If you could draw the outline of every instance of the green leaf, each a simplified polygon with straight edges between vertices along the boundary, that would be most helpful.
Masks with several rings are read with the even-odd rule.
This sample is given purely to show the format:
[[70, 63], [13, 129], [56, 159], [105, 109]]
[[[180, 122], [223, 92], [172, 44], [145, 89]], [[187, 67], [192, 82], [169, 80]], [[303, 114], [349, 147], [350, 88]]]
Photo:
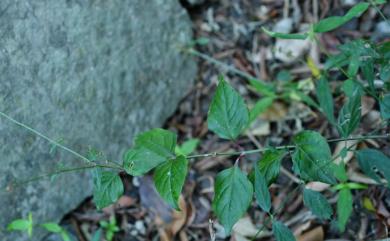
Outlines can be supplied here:
[[7, 229], [10, 231], [27, 231], [31, 225], [29, 221], [24, 219], [19, 219], [12, 221], [9, 225], [8, 223]]
[[142, 147], [154, 153], [159, 156], [167, 158], [174, 158], [175, 154], [174, 149], [175, 151], [176, 141], [177, 137], [175, 133], [160, 128], [156, 128], [149, 131], [144, 132], [136, 136], [135, 141], [135, 147]]
[[336, 177], [339, 181], [344, 182], [348, 181], [348, 176], [345, 169], [345, 165], [343, 161], [342, 163], [334, 165], [334, 173]]
[[314, 24], [314, 29], [313, 27], [314, 32], [319, 33], [329, 32], [330, 31], [335, 29], [339, 27], [347, 22], [344, 17], [337, 16], [333, 16], [320, 20], [318, 23]]
[[384, 81], [389, 81], [390, 79], [390, 64], [388, 61], [388, 63], [381, 66], [380, 73], [380, 79]]
[[264, 177], [266, 181], [268, 186], [269, 186], [275, 181], [279, 174], [280, 170], [281, 162], [286, 153], [285, 151], [272, 149], [264, 152], [262, 157], [257, 163], [259, 169], [261, 173]]
[[338, 118], [338, 129], [340, 133], [343, 137], [348, 137], [358, 126], [360, 122], [361, 116], [361, 93], [359, 87], [355, 87], [353, 91], [351, 96], [349, 97], [347, 102], [345, 103], [340, 112]]
[[327, 59], [324, 66], [325, 70], [330, 70], [330, 69], [335, 67], [340, 68], [348, 64], [349, 62], [348, 54], [347, 56], [346, 54], [342, 52], [339, 54], [331, 56], [328, 58]]
[[346, 23], [352, 19], [352, 18], [360, 16], [363, 13], [368, 9], [369, 5], [369, 3], [362, 2], [362, 3], [357, 4], [348, 11], [347, 14], [341, 17], [339, 16], [334, 16], [323, 19], [314, 25], [313, 30], [317, 33], [322, 33], [330, 31], [335, 29]]
[[71, 241], [71, 240], [68, 234], [64, 229], [60, 234], [62, 239], [64, 240], [62, 241]]
[[374, 87], [375, 71], [374, 63], [373, 59], [368, 59], [363, 62], [361, 67], [362, 71], [364, 77], [367, 81], [368, 82], [371, 93], [375, 95], [375, 85]]
[[325, 76], [321, 76], [317, 83], [316, 89], [316, 93], [318, 101], [319, 101], [320, 107], [322, 111], [329, 121], [329, 122], [333, 124], [337, 121], [335, 121], [334, 112], [334, 106], [332, 94], [327, 78]]
[[168, 159], [148, 150], [148, 149], [140, 147], [141, 148], [136, 148], [128, 150], [125, 154], [124, 159], [124, 167], [126, 171], [129, 175], [135, 176], [139, 176], [143, 175], [152, 169], [161, 164], [167, 161]]
[[358, 72], [359, 68], [361, 64], [361, 62], [359, 56], [360, 55], [353, 55], [352, 57], [351, 55], [350, 61], [348, 67], [348, 72], [347, 72], [349, 77], [352, 78], [356, 76]]
[[281, 222], [277, 221], [273, 221], [272, 226], [272, 231], [276, 239], [276, 241], [294, 241], [296, 240], [291, 230]]
[[390, 189], [390, 158], [381, 152], [377, 150], [373, 149], [364, 149], [356, 152], [356, 156], [360, 167], [366, 175], [373, 179], [378, 183], [382, 183], [379, 173], [383, 175], [383, 177], [387, 180], [387, 184]]
[[196, 139], [191, 139], [186, 141], [181, 145], [180, 146], [176, 146], [175, 151], [176, 154], [178, 155], [182, 155], [186, 156], [194, 152], [198, 146], [200, 141], [201, 140], [194, 138]]
[[92, 241], [101, 241], [102, 233], [103, 231], [100, 227], [94, 234], [92, 238]]
[[257, 79], [249, 79], [250, 86], [254, 88], [256, 91], [265, 96], [270, 97], [276, 97], [275, 90], [275, 86], [264, 82]]
[[94, 170], [93, 175], [94, 184], [93, 199], [95, 203], [97, 208], [100, 209], [106, 207], [115, 202], [119, 199], [119, 197], [123, 195], [124, 189], [121, 179], [118, 174], [112, 172], [99, 170]]
[[268, 188], [267, 183], [263, 175], [260, 171], [257, 164], [255, 164], [254, 171], [254, 191], [257, 202], [260, 207], [266, 212], [270, 212], [271, 206], [271, 197]]
[[48, 222], [50, 223], [45, 223], [41, 225], [44, 228], [48, 231], [54, 233], [61, 233], [63, 229], [62, 229], [61, 225], [60, 227], [57, 223]]
[[30, 238], [31, 236], [32, 238], [33, 226], [33, 222], [32, 213], [29, 213], [28, 218], [26, 219], [19, 219], [12, 221], [9, 225], [8, 223], [7, 230], [10, 231], [26, 231]]
[[296, 149], [293, 155], [294, 171], [301, 176], [302, 179], [309, 181], [320, 181], [325, 183], [334, 184], [337, 182], [333, 174], [333, 166], [331, 152], [327, 140], [318, 133], [314, 131], [304, 131], [294, 136], [293, 141], [296, 145]]
[[219, 173], [216, 178], [215, 185], [215, 194], [212, 205], [213, 210], [224, 227], [227, 234], [229, 234], [234, 224], [241, 218], [248, 208], [252, 200], [253, 192], [253, 188], [252, 184], [248, 179], [244, 173], [236, 166], [234, 166]]
[[379, 103], [380, 105], [380, 110], [382, 118], [386, 120], [389, 119], [390, 119], [390, 94], [386, 94], [381, 99]]
[[327, 200], [321, 193], [308, 189], [305, 188], [303, 192], [303, 198], [305, 206], [307, 206], [312, 212], [316, 216], [321, 219], [330, 219], [333, 211], [330, 205]]
[[318, 104], [308, 95], [303, 92], [299, 90], [295, 89], [296, 90], [291, 90], [290, 96], [294, 97], [293, 98], [293, 99], [297, 99], [298, 101], [302, 101], [306, 104], [315, 108], [319, 108]]
[[256, 102], [256, 103], [252, 109], [250, 111], [250, 122], [253, 122], [258, 116], [269, 108], [272, 104], [275, 99], [274, 97], [265, 97]]
[[353, 209], [353, 197], [351, 192], [349, 189], [345, 188], [345, 189], [340, 190], [338, 199], [337, 204], [338, 225], [340, 232], [344, 232], [347, 223], [349, 218], [352, 213]]
[[263, 27], [262, 26], [262, 30], [268, 35], [274, 38], [287, 39], [297, 39], [304, 40], [308, 37], [308, 33], [296, 34], [298, 33], [289, 34], [285, 33], [273, 32]]
[[178, 201], [184, 184], [188, 169], [188, 160], [183, 156], [178, 156], [177, 158], [164, 163], [159, 166], [155, 169], [154, 176], [154, 183], [158, 192], [161, 196], [169, 205], [179, 211]]
[[175, 158], [176, 134], [166, 130], [157, 128], [146, 132], [142, 133], [136, 137], [135, 142], [135, 147], [129, 150], [125, 153], [124, 160], [124, 167], [127, 173], [134, 176], [139, 176], [144, 174], [167, 160]]
[[227, 83], [221, 78], [214, 97], [210, 106], [208, 114], [208, 127], [211, 131], [215, 132], [218, 136], [224, 139], [228, 139], [232, 140], [236, 139], [241, 132], [247, 127], [249, 120], [249, 113], [244, 101], [242, 97]]

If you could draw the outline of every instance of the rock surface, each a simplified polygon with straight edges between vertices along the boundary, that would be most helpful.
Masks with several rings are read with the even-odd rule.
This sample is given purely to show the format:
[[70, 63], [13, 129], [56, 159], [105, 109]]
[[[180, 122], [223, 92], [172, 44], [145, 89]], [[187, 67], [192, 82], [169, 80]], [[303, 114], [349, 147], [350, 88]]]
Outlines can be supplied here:
[[[191, 56], [181, 55], [179, 48], [191, 40], [191, 22], [184, 9], [179, 5], [179, 1], [151, 0], [106, 0], [0, 0], [0, 110], [69, 147], [85, 155], [90, 147], [102, 151], [109, 159], [121, 162], [122, 153], [131, 145], [134, 135], [140, 131], [161, 125], [167, 117], [173, 113], [179, 100], [190, 87], [196, 73], [196, 65]], [[91, 194], [92, 185], [87, 172], [58, 175], [55, 179], [30, 183], [6, 193], [0, 192], [0, 241], [27, 240], [26, 236], [4, 231], [4, 227], [13, 219], [27, 216], [31, 211], [36, 223], [59, 220], [63, 214], [76, 207], [83, 199]], [[57, 148], [53, 150], [48, 142], [0, 117], [0, 183], [1, 189], [11, 181], [23, 180], [64, 167], [84, 166], [83, 161]], [[39, 240], [42, 234], [37, 227], [33, 240]]]

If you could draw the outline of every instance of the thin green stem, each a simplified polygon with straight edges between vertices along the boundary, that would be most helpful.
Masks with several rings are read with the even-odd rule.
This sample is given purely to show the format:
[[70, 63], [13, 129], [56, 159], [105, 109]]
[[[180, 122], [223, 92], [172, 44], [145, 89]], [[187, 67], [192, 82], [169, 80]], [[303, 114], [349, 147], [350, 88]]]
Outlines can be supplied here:
[[369, 2], [373, 7], [379, 14], [382, 18], [384, 20], [389, 24], [390, 24], [390, 21], [389, 20], [383, 13], [376, 5], [372, 0], [369, 0]]
[[36, 135], [42, 138], [56, 146], [66, 151], [83, 160], [87, 162], [92, 162], [88, 158], [65, 146], [58, 142], [52, 139], [33, 128], [27, 125], [16, 120], [10, 116], [0, 111], [0, 116], [4, 117], [5, 118], [11, 122], [17, 125], [26, 129]]
[[44, 174], [25, 180], [19, 182], [15, 182], [13, 183], [9, 186], [6, 188], [14, 188], [22, 186], [32, 182], [38, 181], [42, 179], [48, 178], [53, 176], [65, 173], [81, 171], [89, 169], [98, 168], [108, 168], [123, 171], [123, 169], [118, 167], [108, 165], [100, 164], [94, 164], [90, 165], [87, 165], [83, 166], [75, 167], [60, 169], [56, 171]]
[[257, 238], [260, 234], [270, 223], [274, 218], [285, 206], [295, 192], [296, 191], [300, 188], [301, 188], [301, 185], [296, 186], [291, 192], [289, 192], [285, 199], [284, 199], [278, 209], [273, 212], [275, 213], [271, 215], [265, 219], [262, 226], [256, 233], [251, 240], [252, 241], [256, 240]]
[[[282, 146], [256, 149], [243, 151], [227, 152], [218, 152], [202, 154], [192, 155], [187, 156], [187, 158], [203, 158], [207, 157], [224, 156], [246, 155], [248, 154], [261, 153], [271, 149], [284, 150], [288, 150], [293, 149], [297, 146], [293, 145], [286, 145]], [[371, 139], [386, 139], [390, 138], [390, 134], [388, 132], [387, 134], [381, 135], [370, 135], [353, 137], [330, 139], [326, 141], [329, 143], [345, 141], [358, 140], [356, 141]]]

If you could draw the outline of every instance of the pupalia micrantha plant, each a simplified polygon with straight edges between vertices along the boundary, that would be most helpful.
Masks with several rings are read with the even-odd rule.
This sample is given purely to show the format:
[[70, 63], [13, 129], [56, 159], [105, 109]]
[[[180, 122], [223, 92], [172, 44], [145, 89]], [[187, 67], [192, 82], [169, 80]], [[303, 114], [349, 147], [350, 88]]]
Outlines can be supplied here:
[[[340, 54], [328, 57], [323, 70], [315, 73], [316, 101], [305, 95], [302, 101], [321, 111], [331, 125], [337, 128], [340, 138], [326, 140], [318, 131], [305, 130], [292, 137], [290, 145], [251, 150], [222, 153], [190, 154], [196, 145], [192, 140], [186, 143], [190, 148], [178, 147], [176, 134], [170, 131], [157, 128], [138, 134], [135, 139], [133, 147], [125, 153], [122, 164], [111, 162], [103, 164], [78, 154], [27, 126], [2, 113], [0, 115], [46, 139], [61, 148], [71, 152], [80, 158], [88, 162], [86, 166], [62, 170], [39, 178], [55, 174], [91, 168], [93, 176], [94, 189], [93, 200], [99, 209], [116, 202], [123, 193], [124, 187], [117, 171], [133, 176], [142, 176], [153, 170], [155, 188], [163, 199], [173, 208], [179, 210], [178, 200], [185, 182], [190, 160], [200, 158], [222, 155], [236, 159], [235, 165], [217, 174], [215, 181], [212, 209], [218, 220], [224, 227], [227, 234], [231, 232], [233, 226], [245, 213], [255, 198], [257, 205], [269, 215], [260, 231], [271, 224], [273, 233], [277, 241], [286, 241], [295, 240], [294, 236], [287, 226], [276, 219], [277, 211], [272, 205], [269, 187], [278, 177], [282, 162], [292, 160], [293, 170], [301, 182], [294, 191], [302, 191], [304, 205], [321, 220], [335, 220], [340, 231], [344, 232], [353, 208], [352, 189], [367, 189], [366, 185], [349, 181], [344, 162], [336, 163], [335, 158], [343, 158], [351, 151], [355, 157], [361, 170], [380, 185], [390, 185], [390, 158], [378, 150], [368, 148], [357, 150], [347, 145], [334, 157], [331, 153], [329, 143], [353, 140], [357, 143], [369, 139], [389, 139], [389, 134], [381, 134], [390, 117], [390, 94], [388, 93], [390, 76], [390, 42], [376, 44], [360, 39], [339, 46]], [[221, 76], [209, 109], [207, 120], [209, 130], [224, 140], [235, 141], [248, 127], [251, 122], [279, 96], [272, 84], [253, 79], [249, 81], [256, 88], [268, 101], [259, 100], [259, 105], [249, 110], [244, 100], [225, 79]], [[272, 37], [288, 39], [308, 39], [319, 44], [318, 34], [333, 30], [363, 13], [371, 6], [378, 10], [377, 5], [387, 1], [360, 2], [350, 9], [344, 16], [330, 17], [312, 25], [308, 32], [296, 34], [275, 33], [263, 28], [264, 32]], [[365, 95], [373, 97], [379, 105], [382, 122], [382, 128], [362, 136], [353, 136], [354, 131], [359, 127], [361, 119], [361, 98]], [[345, 76], [345, 81], [337, 81], [337, 86], [341, 88], [346, 100], [336, 117], [331, 88], [329, 82], [331, 71], [339, 71]], [[306, 188], [305, 183], [315, 181], [329, 184], [339, 194], [335, 212], [325, 196], [319, 192]], [[253, 164], [253, 170], [248, 174], [240, 169], [240, 160], [253, 153], [262, 153], [261, 158]], [[31, 234], [31, 227], [14, 227], [17, 220], [9, 225], [9, 230], [26, 230]], [[61, 233], [61, 229], [54, 227]]]

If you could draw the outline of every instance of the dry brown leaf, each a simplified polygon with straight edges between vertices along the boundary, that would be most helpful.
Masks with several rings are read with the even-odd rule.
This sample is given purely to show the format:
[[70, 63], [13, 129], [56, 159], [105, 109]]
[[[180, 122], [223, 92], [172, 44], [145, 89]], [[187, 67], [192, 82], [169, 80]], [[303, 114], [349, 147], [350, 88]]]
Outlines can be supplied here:
[[312, 181], [314, 182], [310, 182], [306, 184], [306, 188], [315, 191], [321, 192], [329, 188], [331, 186], [328, 184], [316, 181]]
[[351, 148], [352, 151], [349, 151], [348, 151], [346, 156], [344, 159], [340, 156], [339, 156], [333, 161], [337, 164], [340, 164], [343, 160], [345, 164], [346, 163], [347, 163], [352, 159], [353, 155], [353, 151], [357, 149], [356, 148], [357, 141], [355, 140], [348, 140], [350, 141], [346, 141], [338, 142], [335, 149], [333, 154], [333, 158], [334, 158], [341, 152], [344, 147], [349, 148]]
[[179, 235], [180, 241], [189, 241], [189, 239], [186, 232], [183, 230], [181, 231], [180, 231]]
[[255, 136], [265, 136], [269, 135], [271, 131], [270, 128], [270, 123], [267, 121], [262, 120], [260, 119], [256, 119], [250, 127], [247, 132]]
[[364, 96], [363, 96], [361, 100], [362, 100], [362, 105], [361, 112], [362, 116], [364, 116], [370, 112], [372, 110], [374, 106], [376, 101], [372, 97]]
[[185, 201], [182, 195], [181, 194], [179, 201], [180, 212], [175, 210], [173, 212], [173, 220], [171, 224], [168, 226], [170, 226], [170, 230], [173, 235], [175, 235], [179, 232], [186, 222], [187, 218], [187, 206]]
[[233, 232], [242, 236], [247, 237], [251, 237], [255, 236], [258, 230], [257, 229], [250, 218], [250, 217], [247, 216], [240, 219], [239, 220], [233, 227]]
[[261, 116], [261, 118], [267, 121], [278, 121], [282, 119], [287, 115], [288, 109], [286, 105], [284, 103], [275, 101]]
[[297, 241], [323, 241], [324, 239], [324, 231], [322, 227], [323, 226], [319, 226], [298, 236], [297, 237]]

